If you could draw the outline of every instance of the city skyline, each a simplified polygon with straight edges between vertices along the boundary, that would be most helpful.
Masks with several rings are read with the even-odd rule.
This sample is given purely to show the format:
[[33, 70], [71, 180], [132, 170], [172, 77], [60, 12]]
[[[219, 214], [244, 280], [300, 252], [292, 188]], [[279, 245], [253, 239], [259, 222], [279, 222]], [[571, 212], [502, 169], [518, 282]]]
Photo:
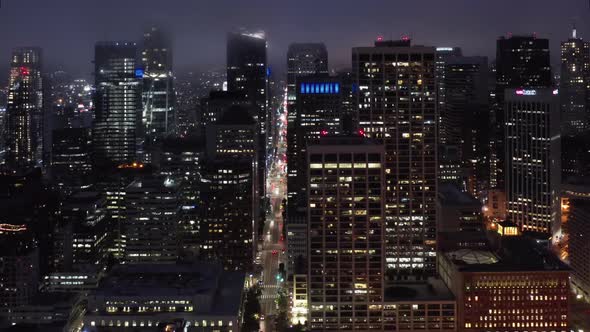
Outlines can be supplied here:
[[[253, 4], [224, 0], [209, 4], [204, 11], [198, 3], [191, 4], [149, 1], [129, 1], [122, 4], [109, 0], [94, 4], [83, 4], [69, 0], [65, 0], [44, 4], [37, 0], [15, 1], [7, 0], [0, 9], [0, 18], [5, 29], [0, 30], [0, 59], [8, 59], [13, 48], [18, 47], [38, 46], [44, 49], [46, 69], [62, 69], [80, 77], [91, 78], [94, 42], [106, 40], [123, 40], [140, 41], [146, 27], [155, 24], [162, 26], [173, 36], [174, 59], [177, 69], [224, 68], [223, 58], [218, 56], [224, 52], [226, 32], [242, 27], [252, 30], [263, 30], [267, 33], [269, 64], [281, 71], [286, 70], [285, 54], [291, 42], [325, 42], [330, 56], [331, 69], [350, 68], [350, 48], [369, 45], [378, 35], [388, 39], [397, 39], [407, 34], [418, 44], [434, 46], [462, 46], [466, 55], [484, 55], [493, 60], [495, 52], [495, 39], [506, 34], [534, 34], [549, 39], [551, 53], [557, 55], [561, 41], [570, 35], [572, 24], [576, 24], [580, 38], [590, 36], [590, 26], [585, 18], [590, 12], [587, 0], [571, 0], [567, 6], [548, 0], [537, 1], [533, 7], [527, 2], [515, 3], [505, 0], [476, 4], [466, 0], [450, 0], [443, 7], [432, 0], [426, 1], [426, 6], [409, 3], [402, 6], [393, 2], [374, 0], [364, 7], [347, 0], [338, 2], [338, 16], [334, 11], [334, 3], [330, 1], [318, 3], [306, 0], [290, 3], [279, 3], [263, 0]], [[35, 19], [35, 23], [23, 26], [18, 20], [24, 11]], [[552, 57], [552, 65], [557, 66], [559, 57]], [[105, 17], [110, 17], [108, 25], [100, 20]], [[348, 24], [357, 20], [364, 24]], [[523, 20], [521, 15], [526, 15], [529, 19]]]

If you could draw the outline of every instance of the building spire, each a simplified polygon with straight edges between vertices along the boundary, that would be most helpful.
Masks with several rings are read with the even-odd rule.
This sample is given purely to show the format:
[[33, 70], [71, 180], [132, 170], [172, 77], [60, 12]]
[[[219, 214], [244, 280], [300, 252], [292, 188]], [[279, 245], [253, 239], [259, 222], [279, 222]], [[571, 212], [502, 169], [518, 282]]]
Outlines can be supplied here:
[[577, 39], [577, 31], [575, 21], [572, 25], [572, 37], [573, 39]]

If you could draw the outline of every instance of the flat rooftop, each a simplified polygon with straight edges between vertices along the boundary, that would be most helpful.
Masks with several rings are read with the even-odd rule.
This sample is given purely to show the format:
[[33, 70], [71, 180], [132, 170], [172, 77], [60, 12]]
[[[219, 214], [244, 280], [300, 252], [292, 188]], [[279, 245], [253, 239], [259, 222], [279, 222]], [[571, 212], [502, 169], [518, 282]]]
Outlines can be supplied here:
[[401, 283], [385, 287], [385, 293], [384, 302], [412, 302], [419, 301], [423, 302], [434, 301], [453, 301], [455, 297], [442, 280], [437, 278], [430, 278], [426, 281], [411, 283]]
[[548, 271], [568, 271], [569, 267], [561, 261], [551, 252], [540, 242], [532, 238], [523, 236], [506, 236], [501, 239], [501, 244], [497, 250], [492, 250], [462, 249], [443, 253], [460, 271], [467, 272], [500, 272], [537, 271], [541, 272]]
[[245, 276], [244, 272], [230, 271], [224, 271], [220, 264], [208, 263], [194, 263], [192, 264], [155, 264], [121, 265], [115, 266], [107, 277], [103, 278], [93, 295], [98, 297], [102, 296], [106, 298], [115, 297], [171, 297], [175, 296], [188, 297], [201, 296], [211, 300], [211, 309], [200, 307], [208, 313], [223, 314], [233, 314], [238, 312], [244, 286]]
[[472, 196], [466, 193], [459, 190], [455, 185], [446, 183], [448, 184], [441, 184], [438, 189], [439, 195], [439, 199], [443, 205], [462, 206], [481, 206], [480, 202]]

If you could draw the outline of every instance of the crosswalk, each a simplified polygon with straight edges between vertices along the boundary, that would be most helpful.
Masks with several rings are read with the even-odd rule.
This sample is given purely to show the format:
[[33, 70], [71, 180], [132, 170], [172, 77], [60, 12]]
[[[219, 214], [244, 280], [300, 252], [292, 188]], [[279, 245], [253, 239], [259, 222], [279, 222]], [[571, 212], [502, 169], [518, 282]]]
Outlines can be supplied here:
[[260, 296], [260, 300], [274, 300], [278, 298], [278, 294], [263, 294]]

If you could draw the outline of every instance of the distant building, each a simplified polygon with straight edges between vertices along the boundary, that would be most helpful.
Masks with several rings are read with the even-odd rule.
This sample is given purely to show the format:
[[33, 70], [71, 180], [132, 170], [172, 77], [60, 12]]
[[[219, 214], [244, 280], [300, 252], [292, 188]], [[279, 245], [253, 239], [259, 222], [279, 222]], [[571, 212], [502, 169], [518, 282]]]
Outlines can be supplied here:
[[126, 264], [143, 263], [174, 263], [178, 258], [178, 247], [179, 199], [179, 188], [180, 184], [169, 178], [155, 177], [149, 178], [137, 179], [126, 188], [124, 201], [125, 207], [123, 227], [122, 233], [126, 239], [125, 246], [125, 260]]
[[267, 42], [264, 32], [251, 32], [242, 31], [229, 33], [227, 40], [227, 91], [235, 93], [243, 93], [245, 97], [255, 108], [253, 116], [257, 124], [258, 136], [258, 159], [257, 163], [258, 173], [257, 179], [260, 199], [264, 198], [265, 192], [267, 157], [267, 152], [270, 137], [269, 132], [270, 121], [268, 99], [269, 94], [268, 79], [269, 71], [267, 61]]
[[242, 320], [242, 301], [245, 277], [242, 272], [224, 272], [220, 265], [200, 263], [201, 264], [157, 265], [120, 265], [115, 267], [96, 290], [89, 295], [87, 311], [84, 317], [84, 329], [91, 332], [110, 331], [154, 331], [158, 327], [164, 332], [167, 324], [171, 324], [181, 329], [192, 332], [239, 331]]
[[199, 212], [203, 202], [200, 201], [201, 185], [201, 174], [205, 160], [205, 150], [203, 142], [201, 140], [185, 138], [187, 139], [167, 139], [162, 141], [162, 145], [159, 159], [160, 170], [160, 174], [164, 176], [169, 177], [180, 183], [180, 208], [179, 215], [180, 219], [179, 228], [179, 240], [181, 244], [181, 249], [183, 253], [196, 253], [198, 250], [200, 237], [201, 219]]
[[506, 89], [504, 97], [506, 101], [504, 108], [505, 112], [506, 174], [507, 220], [519, 225], [523, 231], [530, 231], [549, 234], [553, 234], [559, 227], [559, 188], [561, 180], [561, 163], [558, 100], [557, 92], [552, 89]]
[[384, 209], [385, 201], [384, 182], [385, 151], [383, 145], [374, 143], [361, 135], [357, 136], [335, 136], [322, 138], [318, 144], [308, 146], [307, 152], [308, 162], [308, 271], [309, 321], [308, 325], [311, 330], [361, 330], [380, 329], [382, 311], [382, 307], [376, 304], [383, 302], [384, 272]]
[[52, 272], [69, 272], [86, 270], [86, 266], [105, 266], [108, 255], [108, 248], [112, 240], [112, 235], [106, 215], [106, 202], [103, 196], [96, 192], [83, 192], [74, 194], [66, 199], [60, 208], [60, 220], [54, 225], [53, 250]]
[[[297, 166], [297, 162], [305, 158], [305, 153], [299, 153], [304, 147], [299, 145], [305, 142], [297, 136], [302, 126], [298, 122], [299, 117], [298, 112], [297, 98], [298, 94], [297, 85], [309, 76], [322, 77], [328, 77], [328, 55], [326, 47], [323, 43], [294, 43], [289, 46], [287, 54], [287, 106], [288, 110], [287, 127], [287, 160], [289, 164], [287, 168], [288, 176], [288, 180], [291, 179], [291, 191], [288, 187], [288, 206], [287, 208], [289, 216], [287, 220], [295, 217], [295, 211], [298, 206], [305, 205], [305, 198], [298, 199], [298, 194], [292, 182], [298, 178], [306, 168], [304, 165]], [[305, 187], [305, 181], [301, 180], [301, 187]]]
[[[441, 169], [445, 165], [458, 167], [461, 171], [460, 185], [462, 189], [477, 197], [480, 191], [487, 188], [489, 172], [489, 112], [487, 84], [488, 76], [488, 66], [486, 57], [465, 57], [455, 56], [446, 60], [445, 65], [444, 88], [444, 105], [439, 110], [440, 119], [439, 132], [439, 141], [444, 147], [439, 154], [439, 161], [441, 161]], [[457, 156], [447, 156], [449, 149], [455, 147]]]
[[287, 209], [288, 214], [287, 223], [299, 213], [305, 214], [307, 181], [306, 179], [307, 169], [306, 156], [307, 146], [313, 144], [323, 135], [334, 135], [342, 132], [342, 120], [341, 116], [342, 105], [340, 80], [336, 77], [331, 77], [318, 75], [308, 76], [298, 79], [295, 92], [296, 100], [294, 107], [297, 111], [294, 117], [289, 113], [289, 118], [293, 120], [291, 127], [287, 132], [292, 144], [287, 144], [287, 168], [288, 172], [287, 183]]
[[143, 72], [142, 87], [143, 87], [142, 98], [143, 109], [142, 118], [142, 123], [145, 136], [149, 139], [161, 138], [176, 133], [176, 114], [174, 84], [174, 78], [172, 70], [172, 54], [171, 43], [166, 34], [160, 29], [156, 27], [151, 27], [144, 35], [141, 56], [141, 64]]
[[435, 52], [435, 66], [436, 88], [437, 101], [439, 112], [445, 108], [446, 84], [445, 86], [446, 69], [446, 65], [448, 61], [456, 57], [460, 57], [463, 55], [461, 47], [436, 47]]
[[93, 141], [96, 165], [116, 165], [136, 161], [137, 130], [140, 122], [141, 98], [141, 79], [143, 73], [141, 69], [136, 70], [136, 58], [137, 48], [135, 43], [125, 42], [98, 42], [95, 48], [95, 79], [96, 93], [95, 97], [96, 111], [96, 118], [93, 129]]
[[568, 40], [561, 43], [561, 74], [559, 90], [561, 105], [561, 131], [563, 135], [575, 135], [587, 132], [590, 128], [590, 95], [588, 91], [588, 87], [590, 83], [590, 44], [577, 36], [577, 32], [575, 27], [572, 32], [572, 36]]
[[206, 159], [202, 173], [201, 209], [202, 223], [200, 229], [200, 255], [203, 259], [219, 261], [226, 269], [235, 270], [250, 271], [254, 260], [260, 223], [258, 213], [260, 208], [258, 192], [257, 169], [258, 137], [256, 124], [247, 107], [239, 106], [230, 106], [216, 123], [207, 127], [206, 150]]
[[504, 113], [505, 99], [505, 89], [525, 89], [548, 88], [552, 87], [552, 79], [549, 50], [549, 40], [533, 36], [510, 36], [497, 39], [496, 60], [496, 81], [493, 130], [492, 154], [496, 160], [492, 160], [496, 174], [490, 175], [496, 180], [495, 184], [497, 188], [504, 190], [506, 160], [505, 151], [505, 121], [506, 117]]
[[439, 186], [438, 213], [437, 220], [438, 218], [437, 232], [457, 232], [482, 231], [484, 228], [482, 217], [482, 206], [480, 202], [467, 193], [461, 191], [453, 185], [448, 184]]
[[508, 330], [523, 331], [527, 330], [544, 331], [568, 331], [570, 289], [569, 284], [569, 270], [559, 259], [532, 240], [516, 236], [517, 237], [502, 237], [500, 247], [497, 251], [465, 249], [443, 252], [438, 255], [439, 269], [442, 278], [457, 298], [457, 329], [461, 331], [499, 331]]
[[90, 177], [92, 172], [92, 141], [90, 128], [68, 128], [53, 130], [52, 141], [51, 176], [57, 187], [68, 193], [80, 190], [91, 185]]
[[3, 286], [0, 290], [0, 307], [3, 309], [12, 309], [16, 307], [29, 304], [36, 295], [39, 284], [40, 273], [39, 268], [39, 249], [34, 240], [31, 230], [28, 230], [26, 225], [10, 224], [2, 223], [0, 226], [0, 234], [2, 253], [0, 256], [0, 261], [2, 268], [0, 271], [0, 282]]
[[40, 48], [31, 47], [27, 48], [18, 48], [13, 50], [11, 59], [7, 109], [7, 156], [6, 161], [11, 170], [20, 173], [41, 164], [43, 157], [43, 128], [43, 98], [42, 67], [42, 54]]

